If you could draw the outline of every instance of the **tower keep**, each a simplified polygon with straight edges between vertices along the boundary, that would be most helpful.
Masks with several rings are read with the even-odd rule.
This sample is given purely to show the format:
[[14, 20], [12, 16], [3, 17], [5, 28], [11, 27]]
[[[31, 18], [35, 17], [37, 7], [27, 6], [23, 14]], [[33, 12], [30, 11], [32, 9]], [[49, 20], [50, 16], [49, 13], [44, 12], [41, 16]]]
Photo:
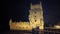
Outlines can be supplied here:
[[44, 27], [43, 15], [42, 5], [40, 1], [40, 4], [34, 4], [34, 6], [31, 2], [31, 9], [28, 11], [30, 12], [29, 17], [30, 24], [32, 25], [32, 28], [36, 28], [38, 25], [40, 29], [43, 29]]

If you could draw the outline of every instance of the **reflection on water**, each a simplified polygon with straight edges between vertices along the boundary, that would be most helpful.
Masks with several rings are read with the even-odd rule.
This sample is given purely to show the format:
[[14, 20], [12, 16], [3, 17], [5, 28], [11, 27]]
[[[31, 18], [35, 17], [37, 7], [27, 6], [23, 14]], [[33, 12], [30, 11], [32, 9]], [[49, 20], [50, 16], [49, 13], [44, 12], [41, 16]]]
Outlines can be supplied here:
[[46, 29], [42, 31], [40, 30], [32, 30], [34, 31], [26, 30], [12, 30], [3, 32], [2, 34], [60, 34], [60, 29]]

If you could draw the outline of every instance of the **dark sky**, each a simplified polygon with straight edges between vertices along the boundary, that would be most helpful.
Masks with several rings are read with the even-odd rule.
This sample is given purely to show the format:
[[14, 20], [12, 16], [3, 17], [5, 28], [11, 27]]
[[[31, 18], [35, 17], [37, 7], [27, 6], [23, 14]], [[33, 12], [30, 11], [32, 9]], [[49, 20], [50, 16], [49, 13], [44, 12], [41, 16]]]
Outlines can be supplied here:
[[[39, 2], [40, 0], [8, 0], [7, 4], [8, 4], [8, 13], [7, 13], [7, 11], [5, 12], [6, 13], [6, 16], [7, 16], [7, 14], [8, 14], [9, 18], [12, 18], [13, 21], [30, 21], [28, 20], [29, 10], [30, 9], [30, 4], [32, 2], [32, 4], [36, 4], [36, 3], [39, 4]], [[45, 21], [45, 23], [54, 23], [58, 21], [60, 21], [60, 1], [59, 0], [42, 0], [42, 6], [43, 6], [44, 21]], [[5, 14], [4, 14], [5, 15]], [[7, 17], [6, 17], [7, 18]]]
[[[8, 24], [10, 17], [13, 21], [30, 21], [28, 20], [29, 10], [30, 9], [30, 4], [32, 2], [34, 5], [35, 3], [39, 3], [40, 0], [6, 0], [4, 1], [4, 12], [1, 14], [2, 16], [1, 16], [1, 26], [4, 25], [7, 27], [7, 24]], [[44, 16], [44, 22], [45, 24], [54, 24], [56, 22], [60, 21], [60, 1], [59, 0], [42, 0], [42, 6], [43, 6], [43, 16]], [[4, 13], [4, 14], [3, 13]], [[3, 15], [2, 14], [3, 14]]]
[[59, 21], [60, 21], [60, 1], [58, 0], [47, 0], [43, 1], [43, 8], [44, 16], [45, 24], [53, 24]]

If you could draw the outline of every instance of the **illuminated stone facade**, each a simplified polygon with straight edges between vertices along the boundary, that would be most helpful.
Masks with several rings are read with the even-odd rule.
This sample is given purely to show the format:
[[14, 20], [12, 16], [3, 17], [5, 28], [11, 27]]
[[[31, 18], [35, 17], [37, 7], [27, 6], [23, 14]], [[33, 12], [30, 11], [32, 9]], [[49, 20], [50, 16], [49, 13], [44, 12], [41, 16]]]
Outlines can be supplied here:
[[34, 4], [33, 6], [31, 2], [31, 9], [29, 11], [29, 22], [18, 22], [20, 23], [16, 22], [18, 23], [13, 23], [11, 19], [10, 21], [10, 29], [19, 30], [32, 30], [32, 28], [37, 28], [35, 27], [39, 26], [39, 29], [44, 29], [44, 23], [43, 18], [43, 14], [41, 2], [39, 3], [41, 4]]
[[31, 3], [31, 8], [29, 12], [30, 12], [29, 19], [30, 23], [34, 29], [35, 28], [38, 26], [41, 28], [39, 29], [43, 29], [44, 24], [43, 21], [43, 14], [41, 2], [40, 4], [36, 4], [32, 5]]

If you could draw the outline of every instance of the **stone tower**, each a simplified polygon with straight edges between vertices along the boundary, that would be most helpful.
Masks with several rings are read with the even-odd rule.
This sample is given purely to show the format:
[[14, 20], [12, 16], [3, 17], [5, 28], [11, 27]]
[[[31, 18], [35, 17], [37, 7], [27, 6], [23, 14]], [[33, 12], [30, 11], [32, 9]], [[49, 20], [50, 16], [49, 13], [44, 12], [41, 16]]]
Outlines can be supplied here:
[[40, 4], [34, 4], [34, 6], [31, 2], [31, 9], [28, 11], [30, 12], [29, 17], [30, 24], [32, 25], [32, 28], [37, 28], [35, 27], [39, 26], [39, 29], [43, 29], [44, 27], [43, 15], [42, 5], [40, 1]]
[[10, 27], [10, 29], [17, 30], [32, 30], [32, 29], [37, 27], [38, 25], [40, 30], [42, 29], [43, 30], [44, 29], [44, 25], [43, 16], [43, 12], [41, 2], [39, 3], [41, 4], [34, 4], [34, 6], [31, 2], [31, 8], [30, 6], [31, 9], [29, 11], [29, 15], [28, 19], [29, 17], [29, 22], [20, 22], [22, 21], [18, 22], [12, 22], [12, 18], [9, 22], [11, 23], [9, 23]]

